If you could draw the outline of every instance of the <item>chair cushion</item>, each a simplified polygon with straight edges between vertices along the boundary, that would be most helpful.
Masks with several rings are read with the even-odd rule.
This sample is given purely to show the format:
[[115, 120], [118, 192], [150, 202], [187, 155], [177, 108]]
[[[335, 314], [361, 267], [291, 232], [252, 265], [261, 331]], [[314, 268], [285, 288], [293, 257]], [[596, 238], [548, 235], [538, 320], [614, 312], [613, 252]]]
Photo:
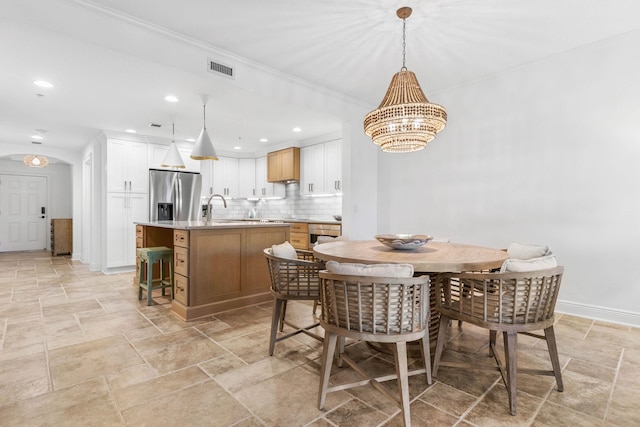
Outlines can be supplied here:
[[335, 237], [329, 236], [318, 236], [316, 243], [316, 245], [333, 242], [336, 241], [344, 241], [348, 239], [344, 236], [339, 236]]
[[272, 249], [273, 255], [279, 258], [292, 259], [297, 259], [297, 253], [294, 247], [287, 241], [286, 241], [281, 244], [272, 245]]
[[339, 263], [335, 261], [327, 261], [326, 266], [327, 270], [331, 273], [344, 275], [363, 276], [408, 278], [413, 277], [414, 269], [411, 264], [374, 264], [370, 265], [354, 263]]
[[542, 257], [551, 254], [547, 245], [521, 244], [523, 243], [514, 242], [510, 244], [507, 250], [509, 257], [522, 260], [526, 260], [534, 258]]
[[510, 258], [504, 261], [502, 266], [500, 272], [524, 272], [542, 270], [557, 267], [558, 265], [555, 255], [551, 254], [549, 255], [527, 259], [518, 259]]

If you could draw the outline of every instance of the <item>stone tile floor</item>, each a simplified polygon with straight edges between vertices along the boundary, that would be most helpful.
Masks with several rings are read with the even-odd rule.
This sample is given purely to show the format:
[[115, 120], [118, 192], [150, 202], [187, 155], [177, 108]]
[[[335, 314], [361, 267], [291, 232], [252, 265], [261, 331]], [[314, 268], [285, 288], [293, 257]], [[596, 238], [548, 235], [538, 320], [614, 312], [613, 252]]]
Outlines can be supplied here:
[[[102, 425], [161, 426], [401, 426], [397, 407], [370, 386], [329, 394], [324, 412], [316, 409], [321, 343], [304, 335], [277, 343], [274, 357], [267, 356], [271, 304], [265, 304], [225, 313], [186, 323], [169, 313], [170, 301], [157, 294], [153, 307], [138, 301], [132, 273], [108, 275], [89, 271], [89, 267], [66, 257], [51, 257], [45, 252], [0, 253], [0, 425], [23, 426], [55, 425], [74, 426]], [[566, 391], [557, 392], [553, 378], [519, 374], [518, 416], [508, 415], [506, 391], [496, 371], [461, 371], [443, 367], [430, 387], [421, 375], [410, 378], [412, 420], [415, 426], [621, 426], [640, 425], [640, 329], [558, 314], [556, 328]], [[446, 358], [463, 359], [475, 353], [487, 356], [487, 333], [468, 325], [453, 325]], [[349, 342], [346, 351], [366, 369], [377, 373], [394, 371], [388, 355], [374, 351], [363, 343]], [[520, 366], [549, 367], [544, 341], [524, 336], [519, 339]], [[287, 315], [302, 320], [311, 317], [311, 305], [291, 302]], [[334, 368], [335, 380], [345, 380], [353, 377], [351, 370]]]

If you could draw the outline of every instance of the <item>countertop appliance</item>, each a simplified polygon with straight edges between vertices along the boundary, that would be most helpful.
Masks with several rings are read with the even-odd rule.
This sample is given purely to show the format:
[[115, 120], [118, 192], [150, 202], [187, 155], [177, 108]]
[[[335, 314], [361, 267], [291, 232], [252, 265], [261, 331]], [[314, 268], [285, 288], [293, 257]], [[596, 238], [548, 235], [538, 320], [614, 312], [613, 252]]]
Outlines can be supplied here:
[[149, 169], [149, 221], [177, 220], [175, 221], [198, 221], [200, 212], [200, 202], [202, 181], [200, 173], [196, 172], [187, 172], [157, 169]]

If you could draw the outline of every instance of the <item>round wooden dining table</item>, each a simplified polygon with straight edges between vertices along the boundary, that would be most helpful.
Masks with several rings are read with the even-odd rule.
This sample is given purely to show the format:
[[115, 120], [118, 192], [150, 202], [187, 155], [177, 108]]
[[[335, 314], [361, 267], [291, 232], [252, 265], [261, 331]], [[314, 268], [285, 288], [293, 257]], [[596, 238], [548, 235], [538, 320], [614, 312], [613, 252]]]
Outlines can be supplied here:
[[443, 242], [430, 242], [423, 246], [410, 250], [397, 250], [386, 246], [376, 240], [358, 241], [349, 241], [345, 240], [321, 244], [314, 247], [314, 254], [320, 259], [325, 261], [332, 260], [339, 262], [351, 262], [368, 264], [391, 263], [405, 263], [413, 265], [415, 272], [426, 273], [460, 272], [490, 270], [496, 268], [500, 268], [504, 260], [508, 258], [506, 251], [503, 250], [464, 244]]
[[500, 268], [502, 264], [508, 257], [506, 250], [457, 243], [441, 242], [429, 242], [425, 245], [411, 250], [397, 250], [386, 246], [376, 240], [355, 240], [351, 241], [345, 240], [316, 245], [313, 250], [316, 257], [324, 261], [332, 260], [343, 263], [347, 262], [367, 264], [394, 263], [404, 263], [413, 265], [415, 274], [429, 274], [432, 283], [430, 295], [431, 295], [429, 330], [430, 342], [435, 342], [439, 320], [439, 316], [435, 309], [436, 296], [434, 283], [438, 278], [438, 273], [484, 271]]

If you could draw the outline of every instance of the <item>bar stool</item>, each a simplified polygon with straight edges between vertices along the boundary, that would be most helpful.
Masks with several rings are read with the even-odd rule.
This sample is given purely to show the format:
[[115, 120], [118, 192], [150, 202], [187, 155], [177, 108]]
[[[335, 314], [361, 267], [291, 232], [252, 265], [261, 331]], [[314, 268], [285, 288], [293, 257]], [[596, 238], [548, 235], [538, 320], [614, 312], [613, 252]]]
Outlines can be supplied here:
[[[162, 295], [165, 296], [165, 288], [171, 288], [171, 298], [173, 298], [173, 250], [166, 247], [150, 247], [148, 248], [137, 248], [137, 254], [139, 258], [138, 297], [140, 301], [142, 298], [142, 292], [145, 288], [147, 292], [147, 306], [152, 305], [152, 289], [162, 289]], [[159, 264], [160, 275], [159, 279], [153, 279], [153, 266], [157, 261]], [[169, 263], [169, 278], [164, 278], [164, 263]], [[146, 263], [147, 278], [146, 283], [144, 280], [145, 265]]]

